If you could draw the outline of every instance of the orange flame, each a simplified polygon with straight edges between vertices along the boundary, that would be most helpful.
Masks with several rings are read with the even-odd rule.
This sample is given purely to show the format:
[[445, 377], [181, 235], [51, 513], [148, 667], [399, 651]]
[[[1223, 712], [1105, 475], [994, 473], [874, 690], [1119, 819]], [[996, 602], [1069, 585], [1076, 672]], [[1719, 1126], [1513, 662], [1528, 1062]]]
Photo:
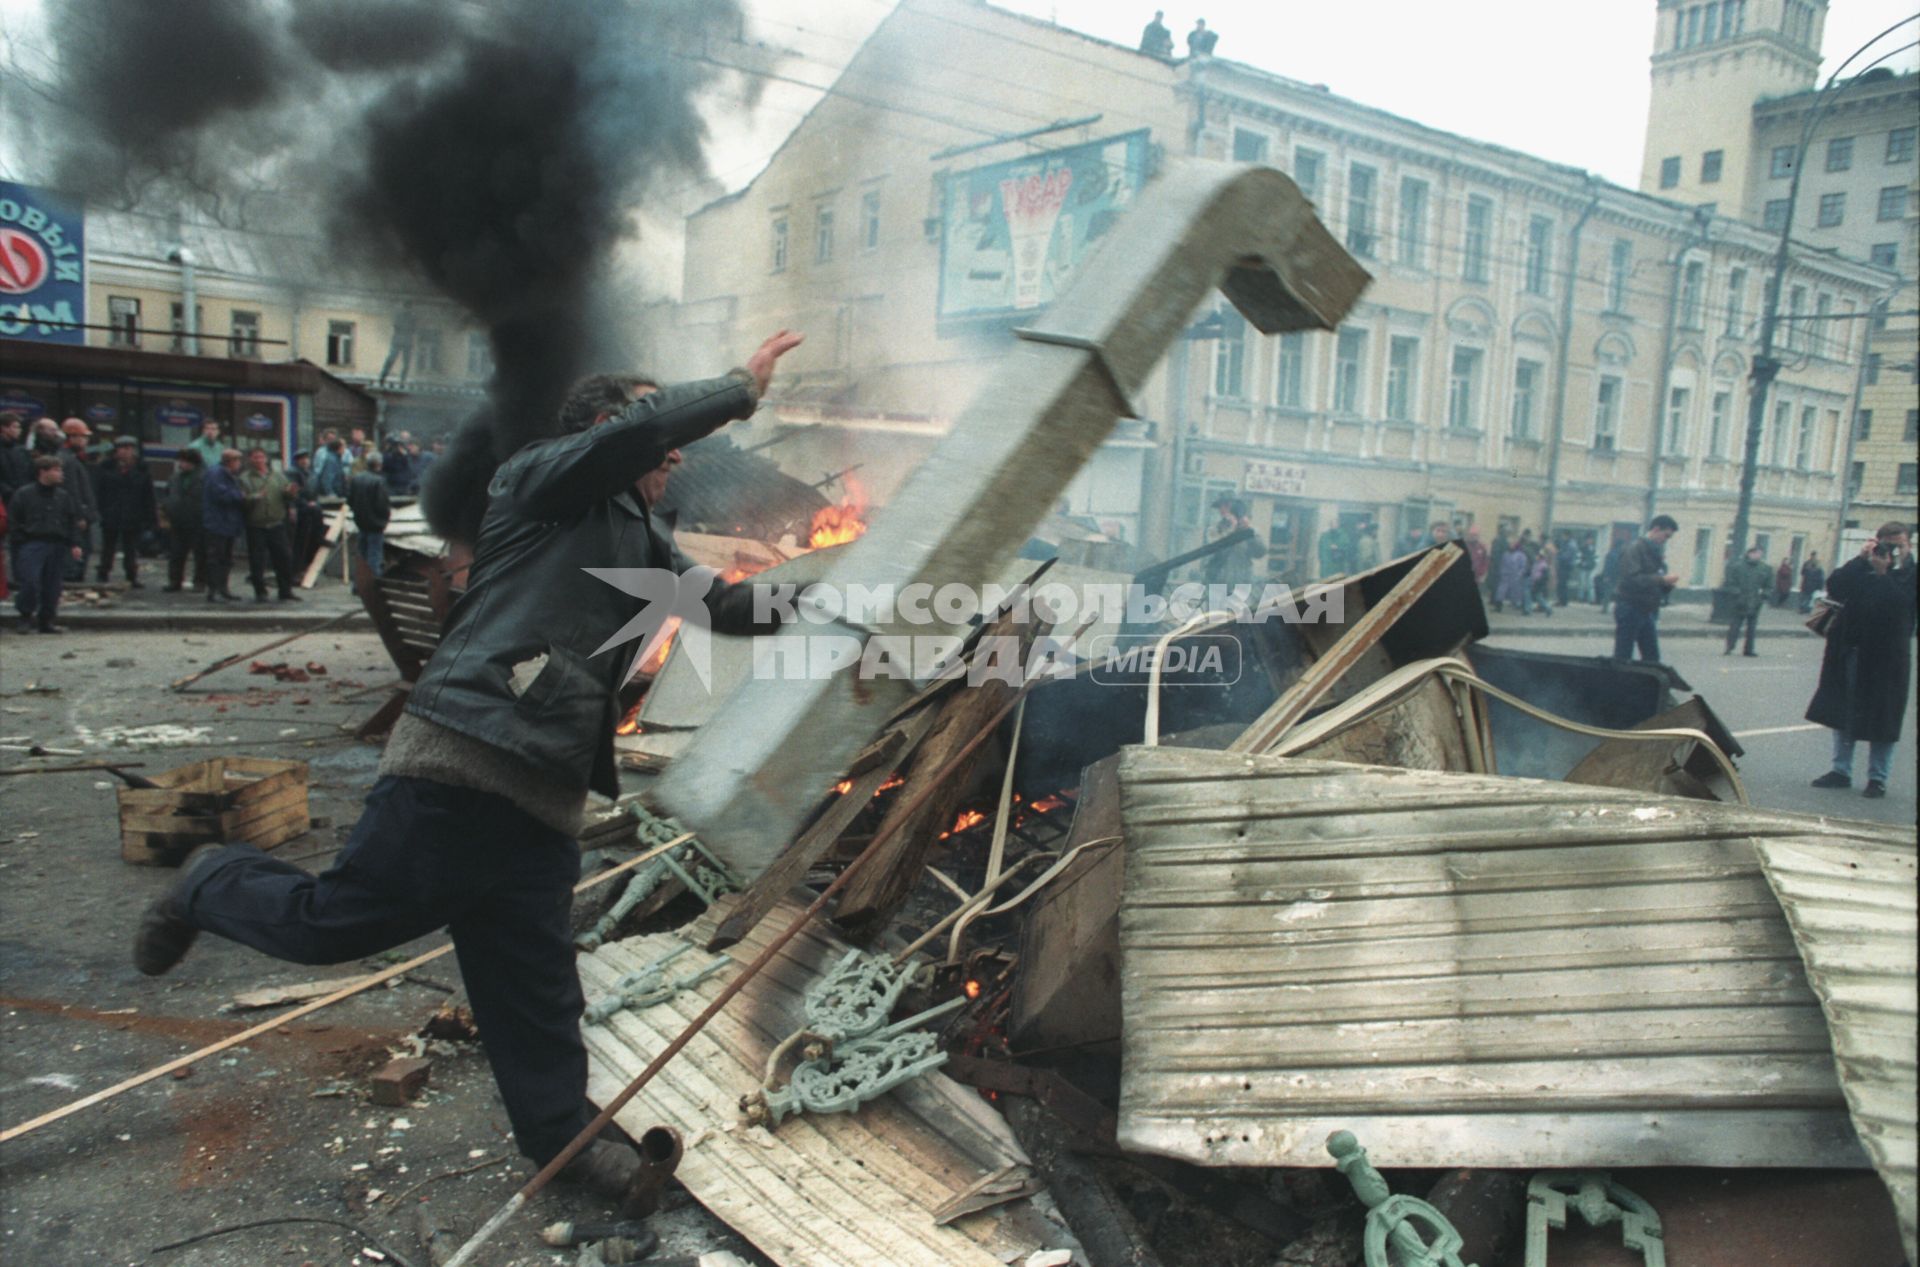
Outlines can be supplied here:
[[982, 991], [981, 982], [975, 979], [970, 979], [965, 982], [964, 990], [967, 998], [972, 999], [978, 999]]
[[976, 810], [967, 810], [961, 812], [956, 819], [952, 827], [946, 832], [942, 833], [939, 839], [945, 839], [955, 834], [969, 830], [985, 821], [987, 816], [983, 812]]
[[861, 536], [867, 529], [866, 513], [868, 508], [868, 498], [856, 481], [846, 479], [848, 494], [839, 505], [824, 507], [814, 513], [811, 521], [808, 542], [809, 547], [818, 548], [851, 542]]
[[853, 785], [853, 781], [849, 779], [838, 782], [833, 789], [836, 795], [844, 795], [851, 791]]

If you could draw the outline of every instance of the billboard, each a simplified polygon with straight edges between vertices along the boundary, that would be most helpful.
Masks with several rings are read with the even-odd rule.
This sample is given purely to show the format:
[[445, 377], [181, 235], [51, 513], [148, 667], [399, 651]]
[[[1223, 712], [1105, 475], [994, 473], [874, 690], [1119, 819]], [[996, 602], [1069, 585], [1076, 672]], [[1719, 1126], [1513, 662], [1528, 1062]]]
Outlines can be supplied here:
[[1149, 147], [1146, 129], [1099, 141], [1033, 155], [949, 175], [943, 195], [939, 315], [942, 319], [1007, 315], [1043, 308], [1065, 289], [1075, 268], [1132, 205], [1147, 174]]
[[0, 337], [76, 345], [85, 343], [86, 300], [83, 210], [48, 190], [0, 180]]

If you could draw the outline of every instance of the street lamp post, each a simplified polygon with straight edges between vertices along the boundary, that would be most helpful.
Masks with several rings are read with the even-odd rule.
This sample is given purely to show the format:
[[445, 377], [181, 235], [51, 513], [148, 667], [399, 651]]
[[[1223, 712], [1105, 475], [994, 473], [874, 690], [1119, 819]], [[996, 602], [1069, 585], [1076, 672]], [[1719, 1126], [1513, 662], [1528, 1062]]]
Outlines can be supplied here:
[[[1795, 155], [1786, 208], [1765, 301], [1759, 335], [1759, 347], [1752, 361], [1748, 424], [1737, 511], [1732, 531], [1730, 559], [1739, 559], [1746, 549], [1769, 391], [1782, 366], [1773, 351], [1779, 320], [1779, 305], [1789, 258], [1791, 229], [1806, 155], [1817, 119], [1845, 88], [1834, 89], [1841, 75], [1863, 52], [1900, 26], [1920, 20], [1918, 14], [1894, 24], [1852, 53], [1816, 93], [1816, 101], [1809, 107]], [[1908, 44], [1883, 55], [1863, 68], [1860, 74], [1913, 46]]]

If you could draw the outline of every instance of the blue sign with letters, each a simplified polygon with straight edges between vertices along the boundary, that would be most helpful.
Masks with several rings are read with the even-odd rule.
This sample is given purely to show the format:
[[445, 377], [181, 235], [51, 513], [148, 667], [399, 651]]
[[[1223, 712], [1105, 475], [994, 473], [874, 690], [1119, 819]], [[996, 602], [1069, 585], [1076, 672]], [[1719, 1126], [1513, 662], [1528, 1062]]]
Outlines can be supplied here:
[[84, 211], [51, 191], [0, 180], [0, 337], [74, 345], [85, 344], [86, 301], [84, 235]]

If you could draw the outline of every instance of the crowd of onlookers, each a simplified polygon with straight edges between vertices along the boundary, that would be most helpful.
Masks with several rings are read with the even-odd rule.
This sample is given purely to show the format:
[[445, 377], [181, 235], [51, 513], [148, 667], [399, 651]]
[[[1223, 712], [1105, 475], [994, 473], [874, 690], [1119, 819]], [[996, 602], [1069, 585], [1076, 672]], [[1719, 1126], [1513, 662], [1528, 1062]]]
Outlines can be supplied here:
[[413, 495], [444, 447], [439, 439], [424, 448], [402, 431], [376, 447], [361, 430], [322, 432], [313, 451], [297, 451], [289, 465], [276, 464], [266, 447], [238, 445], [215, 419], [205, 420], [198, 436], [178, 448], [162, 485], [137, 436], [122, 435], [100, 443], [82, 418], [27, 420], [15, 411], [0, 414], [0, 595], [12, 594], [23, 632], [59, 633], [56, 615], [65, 585], [85, 580], [90, 563], [96, 583], [107, 583], [118, 561], [128, 588], [143, 589], [142, 557], [165, 554], [168, 592], [201, 591], [210, 603], [235, 601], [230, 586], [235, 559], [243, 550], [255, 602], [299, 602], [294, 583], [321, 547], [325, 531], [322, 504], [346, 503], [362, 536], [362, 552], [378, 572], [392, 497]]

